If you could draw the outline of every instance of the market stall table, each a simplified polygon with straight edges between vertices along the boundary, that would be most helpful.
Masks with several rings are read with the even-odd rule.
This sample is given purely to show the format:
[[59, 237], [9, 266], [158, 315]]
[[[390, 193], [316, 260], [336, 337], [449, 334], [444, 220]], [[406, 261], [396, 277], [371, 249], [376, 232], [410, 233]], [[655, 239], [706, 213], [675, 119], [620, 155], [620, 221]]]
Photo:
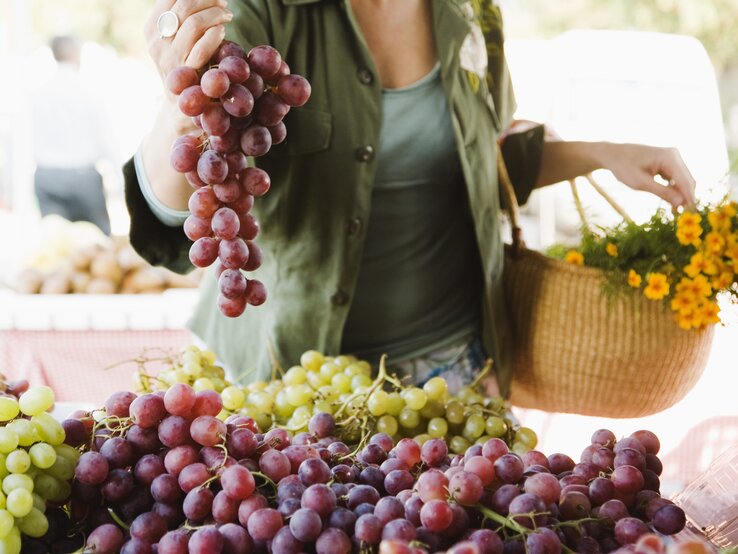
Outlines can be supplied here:
[[151, 357], [164, 353], [175, 353], [193, 341], [193, 336], [184, 326], [193, 308], [199, 292], [195, 289], [172, 289], [161, 294], [139, 295], [22, 295], [7, 291], [0, 291], [0, 367], [8, 379], [28, 378], [32, 385], [47, 384], [53, 388], [59, 401], [83, 401], [99, 405], [112, 391], [131, 388], [135, 364], [123, 363], [138, 357], [149, 348]]

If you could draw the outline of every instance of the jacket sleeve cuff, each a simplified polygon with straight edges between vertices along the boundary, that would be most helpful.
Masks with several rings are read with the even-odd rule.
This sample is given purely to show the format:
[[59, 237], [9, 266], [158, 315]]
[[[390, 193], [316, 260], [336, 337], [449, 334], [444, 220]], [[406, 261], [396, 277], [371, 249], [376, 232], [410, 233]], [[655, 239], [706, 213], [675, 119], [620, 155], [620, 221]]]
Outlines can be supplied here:
[[522, 206], [527, 202], [538, 178], [544, 141], [544, 125], [539, 125], [523, 132], [512, 133], [505, 138], [501, 146], [501, 150], [507, 170], [516, 193], [518, 204]]
[[173, 209], [161, 202], [155, 195], [152, 189], [144, 168], [140, 147], [136, 152], [133, 159], [137, 179], [143, 195], [153, 214], [164, 224], [171, 227], [177, 227], [182, 226], [187, 217], [190, 215], [189, 211], [182, 211]]
[[189, 248], [191, 243], [185, 234], [181, 226], [169, 226], [162, 222], [152, 210], [143, 194], [138, 179], [134, 160], [132, 157], [123, 167], [125, 186], [125, 199], [130, 218], [130, 242], [134, 249], [148, 262], [152, 265], [165, 267], [175, 272], [182, 274], [188, 273], [194, 269], [189, 259]]

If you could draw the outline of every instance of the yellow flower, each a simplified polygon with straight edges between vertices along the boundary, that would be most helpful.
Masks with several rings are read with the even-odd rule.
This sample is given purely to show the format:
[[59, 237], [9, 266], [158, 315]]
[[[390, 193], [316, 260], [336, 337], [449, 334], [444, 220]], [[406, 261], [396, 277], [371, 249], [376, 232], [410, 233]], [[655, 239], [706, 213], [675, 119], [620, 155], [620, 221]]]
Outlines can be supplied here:
[[666, 275], [659, 273], [651, 273], [647, 275], [648, 284], [644, 290], [644, 294], [648, 299], [655, 300], [659, 300], [665, 297], [669, 292], [669, 284]]
[[733, 283], [733, 273], [729, 272], [723, 272], [718, 275], [713, 277], [710, 281], [713, 290], [718, 291], [726, 289], [730, 287]]
[[720, 309], [717, 303], [711, 301], [707, 301], [700, 307], [699, 314], [701, 317], [701, 325], [712, 324], [716, 324], [720, 322], [720, 316], [719, 318]]
[[708, 213], [708, 220], [712, 229], [719, 232], [726, 234], [730, 232], [732, 223], [730, 214], [723, 209], [716, 211], [712, 211]]
[[606, 246], [606, 251], [608, 255], [612, 257], [616, 257], [618, 254], [618, 250], [617, 246], [613, 243], [608, 243]]
[[738, 244], [734, 245], [728, 245], [725, 252], [725, 257], [726, 257], [733, 260], [738, 260]]
[[680, 243], [684, 245], [692, 245], [696, 247], [699, 247], [701, 243], [700, 237], [703, 231], [701, 227], [681, 227], [677, 229], [676, 235]]
[[712, 276], [717, 275], [721, 271], [723, 263], [719, 259], [712, 256], [707, 256], [705, 259], [705, 266], [703, 270], [704, 274]]
[[702, 220], [702, 218], [698, 213], [692, 212], [684, 212], [678, 217], [677, 224], [678, 228], [690, 228], [699, 227]]
[[673, 311], [678, 312], [683, 314], [688, 312], [694, 309], [695, 305], [694, 296], [687, 294], [676, 294], [670, 302], [670, 306]]
[[680, 312], [675, 315], [677, 322], [680, 327], [685, 330], [689, 330], [693, 328], [699, 327], [702, 323], [700, 315], [697, 310], [690, 310], [686, 312]]
[[702, 297], [706, 298], [712, 295], [712, 288], [704, 275], [699, 275], [689, 282], [688, 289], [694, 296], [698, 298]]
[[725, 247], [726, 242], [724, 237], [719, 233], [715, 231], [712, 231], [706, 235], [705, 240], [705, 247], [707, 251], [713, 254], [720, 255]]
[[634, 288], [639, 288], [642, 282], [642, 278], [634, 269], [630, 269], [628, 275], [627, 282], [628, 280], [628, 285]]
[[584, 265], [584, 259], [583, 255], [579, 252], [575, 250], [569, 250], [566, 254], [564, 260], [568, 263], [580, 266]]
[[722, 207], [721, 212], [730, 218], [735, 217], [738, 213], [738, 204], [735, 202], [731, 202]]
[[705, 271], [707, 267], [707, 263], [702, 252], [697, 252], [691, 256], [689, 265], [685, 266], [684, 271], [689, 277], [693, 278]]

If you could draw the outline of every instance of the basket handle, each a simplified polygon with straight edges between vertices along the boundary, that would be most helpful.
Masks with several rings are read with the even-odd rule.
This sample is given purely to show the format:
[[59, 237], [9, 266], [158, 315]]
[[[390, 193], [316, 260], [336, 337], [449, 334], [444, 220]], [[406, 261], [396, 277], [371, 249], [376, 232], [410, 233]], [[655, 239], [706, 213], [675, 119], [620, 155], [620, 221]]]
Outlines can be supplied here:
[[[511, 252], [513, 258], [518, 258], [525, 246], [520, 225], [520, 210], [516, 195], [506, 167], [499, 143], [497, 143], [497, 159], [498, 181], [501, 188], [502, 197], [510, 219], [512, 239]], [[633, 223], [633, 219], [628, 214], [621, 205], [614, 200], [594, 178], [593, 173], [588, 173], [584, 177], [597, 193], [628, 223]], [[586, 228], [590, 229], [581, 200], [575, 179], [569, 180], [576, 208], [582, 222]]]
[[520, 226], [520, 210], [514, 188], [512, 184], [504, 161], [499, 143], [497, 145], [497, 159], [498, 181], [500, 185], [503, 199], [510, 221], [512, 229], [512, 233], [511, 254], [514, 259], [518, 259], [525, 246], [522, 235], [522, 230]]
[[[593, 173], [589, 173], [583, 176], [593, 188], [613, 209], [617, 213], [628, 223], [633, 223], [633, 220], [621, 205], [614, 200], [594, 178]], [[575, 179], [569, 180], [575, 205], [580, 216], [582, 223], [587, 227], [589, 227], [580, 198], [578, 194], [577, 184]]]

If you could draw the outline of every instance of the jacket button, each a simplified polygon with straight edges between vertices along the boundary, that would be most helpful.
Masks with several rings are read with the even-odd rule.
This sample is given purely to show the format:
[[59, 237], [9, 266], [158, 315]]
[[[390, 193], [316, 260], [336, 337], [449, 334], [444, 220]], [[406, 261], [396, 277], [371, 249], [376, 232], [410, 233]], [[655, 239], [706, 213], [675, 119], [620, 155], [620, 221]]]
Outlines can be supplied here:
[[357, 234], [361, 231], [362, 225], [362, 220], [359, 218], [352, 218], [347, 222], [346, 227], [348, 234], [353, 235]]
[[340, 288], [331, 297], [331, 301], [334, 305], [338, 306], [342, 306], [348, 303], [348, 294]]
[[374, 156], [374, 149], [371, 145], [367, 145], [362, 147], [357, 148], [355, 153], [356, 155], [356, 159], [361, 162], [368, 162], [372, 160]]
[[371, 84], [373, 81], [373, 76], [371, 72], [367, 69], [360, 69], [357, 74], [358, 79], [362, 84], [367, 85]]

